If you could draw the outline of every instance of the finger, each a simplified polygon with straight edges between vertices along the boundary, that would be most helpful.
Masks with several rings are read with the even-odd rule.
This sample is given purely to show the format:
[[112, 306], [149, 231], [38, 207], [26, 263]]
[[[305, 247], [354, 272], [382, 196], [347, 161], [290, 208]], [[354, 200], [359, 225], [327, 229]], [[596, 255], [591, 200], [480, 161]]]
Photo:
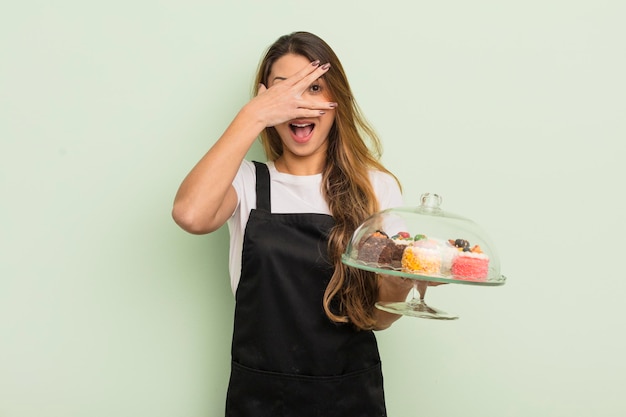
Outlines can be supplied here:
[[300, 70], [294, 74], [289, 77], [284, 81], [286, 86], [287, 85], [291, 86], [298, 85], [299, 87], [304, 84], [303, 91], [313, 82], [324, 74], [330, 68], [330, 64], [320, 65], [320, 61], [316, 60], [305, 66]]
[[[285, 78], [279, 77], [282, 81], [280, 84], [284, 86], [292, 86], [299, 82], [313, 72], [317, 70], [320, 66], [320, 60], [315, 61], [311, 62], [303, 67], [295, 73]], [[268, 81], [273, 87], [274, 83], [269, 80]]]
[[310, 64], [306, 65], [300, 70], [288, 78], [291, 81], [295, 84], [303, 79], [320, 68], [320, 60], [314, 60]]
[[307, 118], [313, 118], [318, 117], [325, 114], [326, 112], [325, 110], [305, 109], [298, 109], [294, 114], [289, 120]]
[[257, 93], [257, 95], [261, 94], [267, 90], [267, 88], [264, 84], [260, 83], [258, 86]]
[[305, 90], [318, 79], [324, 75], [330, 68], [330, 62], [320, 66], [295, 83], [295, 85], [302, 89], [303, 92]]
[[309, 102], [301, 101], [297, 106], [297, 111], [296, 109], [297, 116], [296, 118], [316, 117], [324, 114], [328, 111], [334, 111], [338, 105], [338, 104], [334, 102]]
[[330, 110], [334, 109], [339, 105], [335, 102], [322, 102], [308, 101], [302, 100], [298, 103], [297, 107], [301, 109], [318, 110]]

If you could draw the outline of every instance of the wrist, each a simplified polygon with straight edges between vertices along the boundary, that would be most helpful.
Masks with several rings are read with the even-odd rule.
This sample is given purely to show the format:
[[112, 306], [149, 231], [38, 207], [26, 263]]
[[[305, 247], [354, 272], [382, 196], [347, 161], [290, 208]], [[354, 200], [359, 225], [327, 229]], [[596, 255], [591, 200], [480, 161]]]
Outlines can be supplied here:
[[242, 107], [236, 116], [234, 121], [239, 127], [239, 129], [244, 130], [250, 134], [247, 135], [254, 137], [255, 140], [258, 136], [267, 126], [266, 122], [254, 106], [249, 103]]
[[259, 107], [259, 106], [254, 99], [243, 106], [238, 115], [247, 120], [250, 124], [255, 126], [259, 131], [259, 132], [268, 127], [268, 122], [263, 115], [263, 111]]

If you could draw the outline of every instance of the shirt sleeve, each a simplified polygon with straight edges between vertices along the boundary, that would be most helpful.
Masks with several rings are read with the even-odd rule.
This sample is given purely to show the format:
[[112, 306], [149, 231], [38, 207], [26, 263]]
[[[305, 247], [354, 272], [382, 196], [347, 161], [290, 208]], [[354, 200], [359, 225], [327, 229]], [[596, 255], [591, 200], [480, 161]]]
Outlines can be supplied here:
[[244, 160], [241, 165], [233, 181], [232, 185], [236, 192], [237, 196], [237, 205], [232, 215], [227, 222], [230, 234], [229, 265], [229, 269], [233, 294], [235, 294], [240, 279], [241, 271], [241, 264], [245, 227], [249, 217], [250, 209], [255, 208], [256, 202], [255, 182], [256, 174], [254, 163]]
[[254, 163], [246, 160], [243, 160], [233, 181], [232, 184], [237, 196], [237, 207], [232, 215], [234, 216], [238, 210], [249, 210], [254, 202], [255, 204], [255, 184], [256, 172]]
[[404, 205], [403, 197], [398, 183], [394, 177], [386, 173], [379, 171], [372, 171], [371, 178], [373, 187], [379, 202], [379, 209], [384, 210], [390, 208], [399, 207]]

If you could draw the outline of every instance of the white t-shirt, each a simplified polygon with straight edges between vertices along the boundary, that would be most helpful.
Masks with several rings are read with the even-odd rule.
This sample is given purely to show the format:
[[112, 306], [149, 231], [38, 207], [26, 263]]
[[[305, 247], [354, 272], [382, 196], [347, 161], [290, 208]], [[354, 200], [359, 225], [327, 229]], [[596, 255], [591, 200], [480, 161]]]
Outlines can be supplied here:
[[[270, 176], [271, 208], [273, 213], [307, 213], [330, 214], [329, 208], [322, 194], [322, 173], [308, 176], [299, 176], [282, 173], [276, 170], [273, 162], [267, 162]], [[238, 206], [227, 223], [230, 233], [230, 248], [229, 267], [232, 289], [235, 294], [240, 278], [244, 233], [251, 209], [256, 209], [256, 172], [254, 163], [244, 159], [233, 182], [233, 186], [238, 196]], [[380, 210], [402, 206], [403, 201], [400, 189], [396, 181], [391, 175], [375, 170], [370, 170], [370, 177], [375, 193], [379, 201]]]

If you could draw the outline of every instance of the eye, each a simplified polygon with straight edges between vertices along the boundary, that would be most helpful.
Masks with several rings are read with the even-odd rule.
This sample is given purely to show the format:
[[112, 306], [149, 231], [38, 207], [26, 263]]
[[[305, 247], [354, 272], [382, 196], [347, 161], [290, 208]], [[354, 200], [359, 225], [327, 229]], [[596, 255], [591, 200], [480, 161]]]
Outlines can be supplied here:
[[322, 87], [320, 84], [316, 83], [314, 84], [313, 84], [309, 87], [309, 91], [314, 94], [319, 93], [322, 91]]

